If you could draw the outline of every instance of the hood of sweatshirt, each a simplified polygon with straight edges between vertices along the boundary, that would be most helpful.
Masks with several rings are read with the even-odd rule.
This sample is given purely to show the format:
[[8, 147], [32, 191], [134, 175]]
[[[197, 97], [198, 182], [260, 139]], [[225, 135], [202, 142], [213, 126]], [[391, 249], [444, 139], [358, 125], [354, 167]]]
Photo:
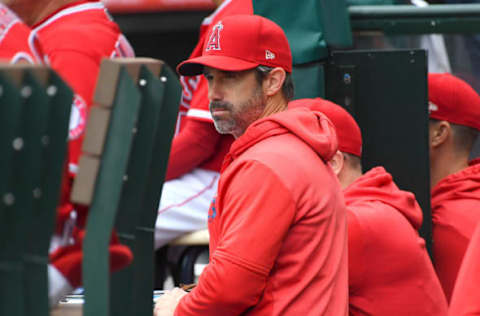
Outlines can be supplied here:
[[393, 181], [392, 176], [382, 167], [377, 167], [372, 169], [360, 177], [344, 190], [344, 194], [347, 207], [353, 207], [358, 203], [373, 201], [379, 201], [388, 205], [398, 210], [411, 224], [417, 230], [420, 228], [423, 218], [422, 210], [417, 202], [413, 193], [406, 191], [400, 190]]
[[306, 108], [297, 108], [280, 112], [258, 120], [252, 123], [247, 129], [244, 134], [234, 141], [229, 152], [225, 158], [222, 169], [226, 168], [229, 164], [245, 151], [256, 144], [267, 138], [288, 133], [296, 136], [314, 150], [321, 159], [326, 162], [332, 158], [338, 147], [337, 139], [334, 126], [323, 113], [312, 111]]
[[446, 200], [467, 199], [471, 199], [476, 200], [480, 199], [480, 160], [476, 160], [470, 162], [470, 166], [456, 173], [450, 175], [439, 181], [432, 190], [432, 207], [434, 207], [441, 202]]

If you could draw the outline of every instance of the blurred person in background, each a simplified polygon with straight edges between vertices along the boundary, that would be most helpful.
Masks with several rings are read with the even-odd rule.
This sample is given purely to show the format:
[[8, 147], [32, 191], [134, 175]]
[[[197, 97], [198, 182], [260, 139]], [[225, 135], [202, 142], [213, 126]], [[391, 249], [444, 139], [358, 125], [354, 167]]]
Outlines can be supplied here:
[[[78, 161], [81, 151], [89, 109], [91, 105], [102, 58], [134, 57], [133, 49], [107, 11], [101, 1], [95, 0], [6, 0], [6, 4], [30, 29], [30, 37], [40, 40], [44, 55], [44, 62], [57, 72], [61, 77], [74, 91], [69, 130], [68, 159], [65, 168], [60, 205], [57, 214], [56, 232], [52, 240], [49, 270], [50, 294], [51, 305], [56, 304], [62, 295], [81, 285], [82, 242], [85, 232], [86, 217], [88, 212], [87, 207], [71, 204], [70, 199], [71, 187], [78, 168]], [[132, 259], [131, 251], [126, 247], [119, 244], [114, 235], [110, 247], [111, 267], [113, 271], [127, 265]]]
[[480, 96], [464, 81], [448, 73], [431, 73], [428, 77], [429, 109], [430, 120], [429, 127], [430, 172], [431, 178], [431, 200], [433, 227], [433, 247], [434, 265], [448, 300], [450, 299], [459, 268], [471, 237], [476, 226], [480, 221], [480, 165], [477, 160], [469, 161], [469, 156], [480, 129]]
[[[181, 76], [180, 78], [183, 88], [178, 117], [176, 134], [172, 142], [168, 168], [162, 193], [156, 222], [155, 241], [155, 249], [162, 247], [175, 238], [190, 232], [207, 228], [207, 215], [210, 204], [216, 192], [222, 162], [233, 141], [232, 135], [222, 135], [217, 132], [214, 126], [212, 117], [209, 111], [208, 88], [206, 79], [200, 75], [195, 76]], [[217, 8], [211, 15], [204, 19], [200, 27], [200, 33], [198, 43], [191, 54], [190, 59], [201, 56], [205, 39], [214, 24], [220, 19], [229, 15], [242, 14], [253, 14], [252, 0], [211, 0]]]
[[438, 279], [425, 247], [425, 241], [419, 236], [418, 231], [422, 223], [422, 211], [413, 194], [399, 189], [394, 182], [392, 176], [382, 167], [376, 167], [363, 174], [361, 161], [362, 149], [362, 138], [360, 129], [352, 116], [338, 105], [322, 98], [295, 100], [289, 104], [289, 109], [302, 107], [325, 114], [336, 128], [339, 146], [338, 150], [329, 163], [336, 174], [343, 189], [347, 210], [348, 234], [349, 286], [349, 315], [358, 315], [386, 316], [395, 315], [447, 315], [447, 303]]

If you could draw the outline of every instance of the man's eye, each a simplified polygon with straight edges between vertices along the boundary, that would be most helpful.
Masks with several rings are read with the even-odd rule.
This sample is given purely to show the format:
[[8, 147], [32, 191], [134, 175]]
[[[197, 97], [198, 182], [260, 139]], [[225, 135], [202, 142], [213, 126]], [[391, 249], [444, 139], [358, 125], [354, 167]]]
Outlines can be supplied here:
[[225, 74], [225, 78], [232, 79], [232, 78], [236, 78], [238, 74], [237, 72], [226, 72]]
[[213, 78], [214, 77], [210, 74], [206, 73], [204, 73], [204, 77], [205, 77], [207, 81], [211, 81]]

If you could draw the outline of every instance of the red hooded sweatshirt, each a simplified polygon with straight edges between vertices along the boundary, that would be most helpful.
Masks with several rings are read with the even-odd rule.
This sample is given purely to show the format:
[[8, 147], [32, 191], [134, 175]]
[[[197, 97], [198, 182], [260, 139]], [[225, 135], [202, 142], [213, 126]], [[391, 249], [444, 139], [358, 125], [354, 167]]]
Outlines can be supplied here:
[[480, 279], [480, 223], [476, 229], [472, 237], [458, 273], [458, 275], [451, 299], [449, 311], [449, 316], [469, 316], [480, 315], [480, 293], [479, 289]]
[[471, 166], [454, 174], [448, 176], [441, 180], [432, 190], [433, 245], [434, 265], [448, 301], [449, 301], [452, 293], [458, 271], [469, 242], [477, 223], [480, 223], [480, 162], [471, 162]]
[[392, 176], [380, 166], [371, 170], [359, 178], [344, 191], [348, 212], [349, 283], [349, 295], [350, 315], [401, 316], [409, 315], [422, 316], [441, 316], [447, 314], [447, 304], [440, 284], [426, 250], [424, 241], [417, 232], [422, 222], [422, 212], [412, 193], [400, 190], [392, 180]]
[[210, 253], [210, 262], [201, 275], [197, 287], [181, 300], [174, 315], [207, 315], [211, 316], [240, 315], [327, 315], [338, 316], [347, 315], [348, 302], [346, 214], [344, 201], [340, 187], [335, 175], [325, 162], [329, 160], [337, 149], [336, 135], [333, 127], [323, 114], [299, 108], [278, 113], [254, 122], [233, 144], [224, 162], [217, 195], [209, 211]]

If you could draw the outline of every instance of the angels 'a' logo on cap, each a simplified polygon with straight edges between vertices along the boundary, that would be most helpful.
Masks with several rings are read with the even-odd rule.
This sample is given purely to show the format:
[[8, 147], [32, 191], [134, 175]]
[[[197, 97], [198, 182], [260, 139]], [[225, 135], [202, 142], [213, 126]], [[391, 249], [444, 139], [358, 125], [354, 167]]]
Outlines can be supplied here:
[[219, 21], [212, 29], [209, 39], [206, 46], [206, 51], [215, 50], [221, 50], [220, 41], [220, 34], [223, 29], [223, 25], [221, 21]]
[[265, 51], [265, 56], [266, 60], [272, 60], [276, 58], [276, 55], [272, 52], [268, 50]]
[[429, 102], [429, 104], [428, 108], [429, 112], [433, 112], [438, 111], [438, 106], [435, 104], [431, 102]]

